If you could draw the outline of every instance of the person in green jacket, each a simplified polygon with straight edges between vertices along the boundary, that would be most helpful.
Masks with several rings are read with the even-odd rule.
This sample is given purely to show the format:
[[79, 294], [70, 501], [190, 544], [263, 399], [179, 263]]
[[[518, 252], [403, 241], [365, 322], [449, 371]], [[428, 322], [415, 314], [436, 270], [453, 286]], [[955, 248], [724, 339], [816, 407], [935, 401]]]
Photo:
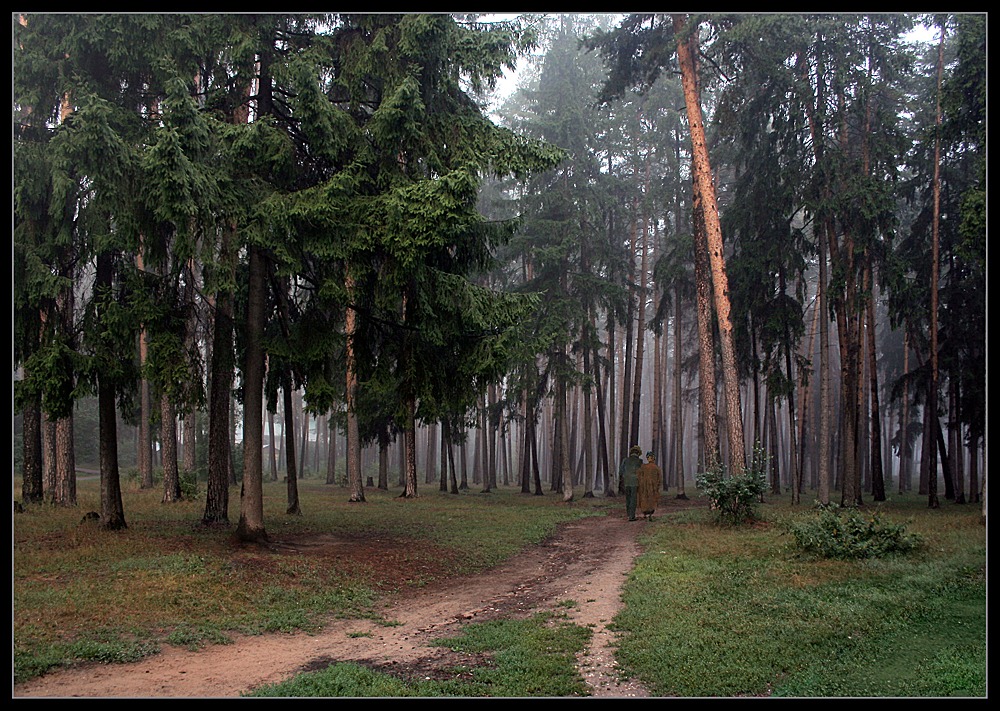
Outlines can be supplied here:
[[638, 480], [637, 471], [642, 464], [641, 460], [642, 450], [638, 445], [633, 445], [629, 451], [629, 456], [620, 463], [618, 473], [623, 485], [625, 493], [627, 517], [629, 521], [637, 521], [636, 515]]

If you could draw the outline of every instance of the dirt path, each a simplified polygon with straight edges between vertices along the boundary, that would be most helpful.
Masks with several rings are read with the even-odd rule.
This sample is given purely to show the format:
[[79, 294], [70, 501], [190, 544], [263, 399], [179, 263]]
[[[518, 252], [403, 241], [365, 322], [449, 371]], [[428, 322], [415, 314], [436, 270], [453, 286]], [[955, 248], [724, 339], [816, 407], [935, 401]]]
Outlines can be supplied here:
[[[331, 620], [321, 632], [235, 637], [232, 644], [210, 646], [199, 651], [165, 645], [160, 654], [131, 665], [88, 665], [55, 672], [14, 687], [13, 697], [120, 697], [131, 698], [236, 697], [261, 685], [279, 682], [301, 671], [323, 667], [336, 661], [354, 661], [395, 674], [447, 675], [456, 664], [475, 665], [476, 660], [427, 643], [434, 639], [455, 634], [462, 623], [528, 615], [536, 611], [558, 610], [578, 625], [590, 627], [594, 632], [590, 647], [579, 659], [580, 672], [595, 697], [640, 697], [649, 695], [636, 681], [618, 679], [613, 654], [615, 634], [606, 628], [620, 608], [620, 589], [640, 550], [636, 535], [653, 522], [629, 522], [620, 516], [581, 519], [564, 526], [556, 535], [506, 564], [483, 575], [445, 581], [396, 598], [382, 609], [385, 619], [396, 624], [383, 625], [371, 620]], [[559, 605], [572, 600], [576, 606]]]

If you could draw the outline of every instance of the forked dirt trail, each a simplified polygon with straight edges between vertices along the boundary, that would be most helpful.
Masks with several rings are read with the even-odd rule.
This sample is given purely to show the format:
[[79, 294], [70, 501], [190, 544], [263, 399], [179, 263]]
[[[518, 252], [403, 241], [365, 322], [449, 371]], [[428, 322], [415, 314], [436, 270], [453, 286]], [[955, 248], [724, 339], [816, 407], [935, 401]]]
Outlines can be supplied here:
[[14, 687], [13, 697], [179, 698], [236, 697], [259, 686], [279, 682], [301, 671], [320, 668], [335, 662], [356, 662], [404, 677], [452, 678], [456, 666], [472, 667], [484, 661], [429, 644], [434, 639], [456, 635], [463, 623], [529, 615], [541, 611], [557, 611], [575, 623], [593, 630], [591, 646], [578, 660], [580, 672], [594, 697], [644, 697], [649, 693], [633, 680], [620, 679], [614, 661], [615, 634], [607, 627], [621, 607], [620, 592], [639, 550], [638, 533], [657, 522], [629, 522], [620, 514], [576, 520], [564, 526], [548, 540], [521, 553], [510, 562], [480, 575], [447, 580], [394, 597], [381, 611], [389, 625], [369, 620], [331, 619], [318, 634], [274, 634], [234, 637], [232, 644], [212, 645], [197, 651], [165, 645], [161, 653], [137, 663], [122, 665], [92, 664], [55, 672]]

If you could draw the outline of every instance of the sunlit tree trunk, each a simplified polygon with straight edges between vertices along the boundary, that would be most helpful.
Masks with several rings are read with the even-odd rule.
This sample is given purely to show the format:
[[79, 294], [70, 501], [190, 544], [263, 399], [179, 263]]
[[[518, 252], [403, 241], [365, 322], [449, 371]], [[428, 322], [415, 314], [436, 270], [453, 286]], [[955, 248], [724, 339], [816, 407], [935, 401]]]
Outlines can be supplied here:
[[701, 200], [701, 212], [704, 224], [722, 357], [723, 386], [727, 411], [727, 430], [729, 446], [729, 471], [741, 474], [746, 468], [746, 458], [738, 373], [733, 338], [729, 292], [719, 215], [704, 128], [697, 77], [696, 57], [698, 49], [696, 27], [686, 27], [689, 19], [683, 15], [673, 15], [673, 24], [678, 37], [677, 48], [692, 146], [693, 177]]
[[696, 308], [699, 349], [699, 408], [700, 430], [703, 454], [703, 466], [706, 472], [721, 464], [718, 431], [718, 422], [716, 404], [716, 372], [714, 328], [712, 324], [711, 285], [708, 263], [707, 247], [705, 242], [700, 193], [694, 190], [692, 212], [694, 243], [694, 263], [696, 294]]

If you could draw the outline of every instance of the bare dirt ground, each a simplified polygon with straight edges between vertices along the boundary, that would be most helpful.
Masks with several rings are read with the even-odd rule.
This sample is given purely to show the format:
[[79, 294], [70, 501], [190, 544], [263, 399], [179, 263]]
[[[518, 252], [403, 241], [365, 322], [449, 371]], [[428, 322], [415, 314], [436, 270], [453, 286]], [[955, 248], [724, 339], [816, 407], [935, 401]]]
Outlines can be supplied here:
[[[367, 619], [331, 619], [319, 633], [274, 634], [234, 637], [231, 644], [212, 645], [197, 651], [166, 645], [159, 654], [136, 663], [121, 665], [91, 664], [54, 672], [14, 687], [13, 697], [178, 698], [236, 697], [262, 685], [280, 682], [302, 671], [321, 668], [336, 662], [355, 662], [402, 677], [452, 678], [456, 666], [474, 667], [487, 661], [430, 644], [431, 640], [456, 635], [463, 623], [526, 616], [543, 611], [557, 611], [574, 623], [593, 629], [591, 645], [578, 659], [580, 672], [593, 697], [644, 697], [650, 695], [637, 681], [620, 677], [614, 659], [615, 633], [607, 627], [621, 607], [620, 590], [640, 551], [637, 534], [658, 522], [627, 521], [623, 514], [586, 518], [567, 524], [546, 541], [521, 553], [509, 562], [481, 575], [445, 580], [394, 596], [381, 611], [387, 624]], [[318, 555], [331, 541], [300, 539], [277, 544]], [[664, 498], [657, 516], [686, 502]], [[379, 552], [368, 549], [363, 554], [377, 557]]]

